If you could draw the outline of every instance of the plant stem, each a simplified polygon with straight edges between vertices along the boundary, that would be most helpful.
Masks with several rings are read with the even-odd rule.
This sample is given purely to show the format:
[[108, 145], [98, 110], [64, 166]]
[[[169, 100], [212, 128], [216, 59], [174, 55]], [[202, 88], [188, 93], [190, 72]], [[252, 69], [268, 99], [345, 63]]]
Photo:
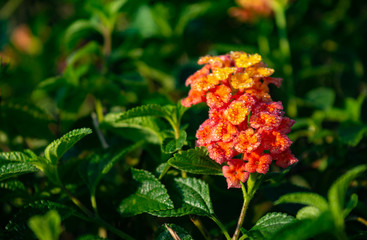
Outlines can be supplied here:
[[90, 197], [92, 207], [96, 215], [98, 215], [98, 211], [96, 199], [95, 194], [94, 192], [92, 195], [91, 193], [91, 199]]
[[190, 219], [193, 223], [199, 230], [202, 235], [203, 235], [204, 239], [208, 240], [211, 238], [208, 235], [208, 231], [207, 231], [202, 223], [199, 218], [192, 216], [190, 216]]
[[239, 236], [241, 227], [242, 227], [247, 210], [252, 197], [251, 195], [247, 193], [245, 186], [242, 184], [241, 183], [241, 187], [243, 194], [244, 200], [240, 215], [236, 229], [234, 234], [232, 238], [232, 240], [237, 240]]
[[231, 238], [229, 234], [224, 226], [220, 221], [215, 215], [210, 216], [210, 218], [218, 225], [222, 232], [225, 236], [227, 240], [231, 240]]

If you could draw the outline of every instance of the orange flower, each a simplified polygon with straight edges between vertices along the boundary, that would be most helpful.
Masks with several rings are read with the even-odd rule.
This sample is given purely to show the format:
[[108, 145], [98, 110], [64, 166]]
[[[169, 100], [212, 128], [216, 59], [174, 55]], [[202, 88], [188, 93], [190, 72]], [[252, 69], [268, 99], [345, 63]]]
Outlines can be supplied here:
[[235, 17], [240, 21], [246, 22], [250, 22], [254, 21], [259, 17], [268, 17], [273, 13], [272, 6], [272, 4], [271, 6], [273, 0], [236, 0], [237, 4], [241, 7], [234, 7], [229, 9], [229, 14], [234, 17]]
[[[284, 116], [282, 102], [273, 102], [269, 94], [268, 84], [273, 83], [279, 88], [282, 80], [278, 78], [270, 78], [274, 70], [267, 67], [261, 60], [261, 56], [257, 54], [249, 54], [241, 52], [233, 52], [226, 55], [212, 57], [206, 56], [199, 59], [199, 64], [206, 64], [203, 68], [188, 78], [186, 84], [191, 85], [191, 89], [188, 97], [182, 100], [182, 105], [189, 106], [205, 101], [209, 107], [209, 118], [201, 125], [196, 134], [197, 144], [208, 148], [209, 157], [220, 164], [227, 163], [223, 168], [223, 174], [227, 178], [228, 188], [237, 188], [241, 186], [240, 182], [245, 182], [250, 174], [256, 172], [266, 174], [273, 159], [279, 167], [287, 167], [298, 161], [290, 151], [289, 148], [292, 143], [286, 134], [289, 133], [294, 121]], [[232, 158], [240, 154], [241, 160]]]
[[232, 159], [227, 162], [228, 166], [223, 166], [222, 169], [224, 177], [226, 177], [227, 185], [228, 183], [228, 188], [241, 188], [241, 183], [239, 182], [246, 182], [249, 176], [249, 173], [245, 171], [245, 164], [242, 160], [238, 159]]
[[243, 131], [241, 131], [235, 141], [235, 149], [240, 153], [249, 153], [253, 151], [257, 148], [258, 148], [261, 142], [260, 134], [256, 133], [254, 129], [250, 128], [247, 129]]

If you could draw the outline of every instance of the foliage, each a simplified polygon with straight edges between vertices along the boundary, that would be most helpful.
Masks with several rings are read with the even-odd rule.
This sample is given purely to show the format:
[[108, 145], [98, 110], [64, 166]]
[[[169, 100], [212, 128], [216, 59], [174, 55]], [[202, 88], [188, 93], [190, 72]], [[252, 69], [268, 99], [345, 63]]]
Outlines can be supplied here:
[[[194, 1], [102, 0], [28, 1], [4, 0], [0, 7], [0, 172], [1, 239], [230, 239], [233, 232], [236, 239], [308, 239], [365, 239], [367, 235], [366, 181], [367, 127], [366, 71], [367, 61], [365, 41], [367, 20], [365, 12], [366, 1], [329, 0], [293, 1], [282, 0], [256, 1], [262, 8], [245, 4], [252, 1]], [[264, 63], [275, 70], [274, 77], [284, 78], [282, 88], [269, 87], [273, 100], [282, 102], [285, 114], [296, 121], [289, 136], [293, 153], [299, 160], [298, 165], [282, 170], [272, 163], [267, 174], [251, 174], [241, 189], [228, 189], [220, 164], [211, 159], [207, 149], [196, 142], [196, 131], [208, 115], [208, 108], [201, 104], [188, 108], [181, 105], [189, 90], [185, 85], [185, 80], [198, 69], [197, 59], [206, 55], [221, 55], [238, 51], [260, 54]], [[236, 227], [242, 204], [247, 208], [242, 227]]]

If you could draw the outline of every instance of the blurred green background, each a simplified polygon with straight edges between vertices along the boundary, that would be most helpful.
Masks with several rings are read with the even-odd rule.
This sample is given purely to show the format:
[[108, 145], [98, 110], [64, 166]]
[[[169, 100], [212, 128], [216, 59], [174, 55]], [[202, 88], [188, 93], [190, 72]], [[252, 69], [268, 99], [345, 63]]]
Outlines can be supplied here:
[[[346, 169], [367, 162], [367, 102], [365, 97], [367, 93], [366, 69], [367, 65], [367, 2], [363, 0], [327, 0], [261, 1], [270, 9], [268, 14], [259, 13], [240, 0], [193, 1], [101, 0], [0, 0], [0, 57], [1, 61], [0, 80], [0, 151], [20, 150], [30, 148], [36, 152], [46, 146], [50, 141], [72, 129], [80, 127], [94, 127], [93, 121], [102, 121], [106, 113], [121, 111], [144, 104], [153, 103], [162, 104], [175, 103], [187, 95], [188, 88], [184, 86], [185, 79], [201, 67], [196, 64], [199, 56], [224, 54], [231, 51], [242, 51], [261, 54], [265, 63], [276, 70], [273, 76], [284, 78], [281, 89], [270, 88], [274, 100], [283, 102], [287, 115], [297, 120], [291, 135], [293, 151], [300, 161], [293, 171], [292, 184], [309, 188], [316, 192], [325, 192], [332, 181]], [[187, 132], [192, 141], [197, 128], [207, 117], [207, 108], [195, 105], [184, 118], [182, 124], [189, 124]], [[91, 149], [99, 145], [98, 140], [88, 143]], [[366, 203], [366, 195], [360, 192], [361, 204]], [[357, 210], [367, 217], [366, 209], [361, 206]], [[276, 199], [273, 195], [267, 198]]]

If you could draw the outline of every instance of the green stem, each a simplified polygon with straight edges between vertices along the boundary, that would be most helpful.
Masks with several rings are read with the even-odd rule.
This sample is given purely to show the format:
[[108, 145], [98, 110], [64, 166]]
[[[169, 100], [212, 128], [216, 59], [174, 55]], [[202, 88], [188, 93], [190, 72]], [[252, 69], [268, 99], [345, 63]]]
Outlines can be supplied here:
[[248, 194], [244, 185], [241, 182], [241, 187], [243, 194], [244, 200], [240, 215], [236, 229], [234, 234], [232, 238], [232, 240], [237, 240], [239, 236], [241, 227], [242, 227], [247, 210], [252, 197], [252, 194]]
[[222, 232], [225, 236], [227, 240], [231, 240], [231, 238], [229, 234], [224, 226], [220, 221], [215, 215], [210, 216], [210, 218], [218, 225]]

